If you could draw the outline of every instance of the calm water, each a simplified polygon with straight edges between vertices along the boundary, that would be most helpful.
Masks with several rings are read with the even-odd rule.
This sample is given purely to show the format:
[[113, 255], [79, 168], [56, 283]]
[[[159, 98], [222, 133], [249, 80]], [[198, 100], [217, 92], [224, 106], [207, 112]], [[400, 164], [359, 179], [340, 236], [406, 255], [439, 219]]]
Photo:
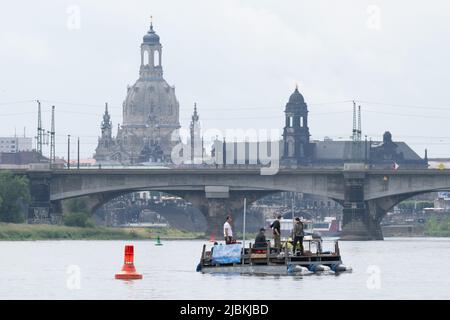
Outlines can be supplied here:
[[[450, 239], [436, 238], [389, 238], [385, 241], [363, 242], [339, 242], [344, 263], [353, 267], [353, 272], [337, 275], [314, 275], [301, 277], [287, 276], [252, 276], [200, 274], [195, 271], [204, 241], [164, 241], [163, 247], [154, 246], [154, 241], [56, 241], [0, 242], [0, 299], [450, 299]], [[126, 282], [114, 279], [114, 274], [122, 268], [124, 244], [135, 244], [135, 263], [137, 270], [143, 274], [144, 280]], [[80, 277], [76, 277], [78, 270]]]

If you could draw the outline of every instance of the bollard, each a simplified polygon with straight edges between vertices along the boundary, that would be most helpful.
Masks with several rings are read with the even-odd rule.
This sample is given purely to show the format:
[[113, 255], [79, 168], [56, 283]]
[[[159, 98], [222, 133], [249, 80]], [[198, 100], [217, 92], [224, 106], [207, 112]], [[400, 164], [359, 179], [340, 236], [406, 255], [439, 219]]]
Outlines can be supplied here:
[[134, 246], [132, 245], [126, 245], [125, 248], [124, 264], [121, 271], [115, 275], [115, 279], [130, 280], [137, 279], [141, 279], [143, 278], [142, 274], [138, 274], [136, 271], [134, 264]]
[[164, 245], [161, 243], [160, 237], [158, 234], [155, 245], [158, 246]]

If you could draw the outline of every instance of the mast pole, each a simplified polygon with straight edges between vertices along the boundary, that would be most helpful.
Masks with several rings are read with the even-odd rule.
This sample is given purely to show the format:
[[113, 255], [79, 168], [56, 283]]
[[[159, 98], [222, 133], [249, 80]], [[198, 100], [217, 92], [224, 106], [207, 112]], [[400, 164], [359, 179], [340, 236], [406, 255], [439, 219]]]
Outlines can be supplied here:
[[244, 203], [243, 220], [243, 248], [245, 248], [245, 238], [246, 232], [245, 234], [246, 228], [246, 204], [247, 200], [246, 202], [246, 197], [244, 197]]

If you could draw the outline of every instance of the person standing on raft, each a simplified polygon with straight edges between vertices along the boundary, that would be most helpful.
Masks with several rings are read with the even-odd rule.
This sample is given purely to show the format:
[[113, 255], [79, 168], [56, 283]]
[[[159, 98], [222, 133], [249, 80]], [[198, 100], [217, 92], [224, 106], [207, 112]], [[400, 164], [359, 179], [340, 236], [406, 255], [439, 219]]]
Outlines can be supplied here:
[[227, 216], [223, 228], [224, 237], [225, 241], [225, 244], [231, 244], [233, 241], [233, 235], [231, 225], [232, 220], [231, 216]]

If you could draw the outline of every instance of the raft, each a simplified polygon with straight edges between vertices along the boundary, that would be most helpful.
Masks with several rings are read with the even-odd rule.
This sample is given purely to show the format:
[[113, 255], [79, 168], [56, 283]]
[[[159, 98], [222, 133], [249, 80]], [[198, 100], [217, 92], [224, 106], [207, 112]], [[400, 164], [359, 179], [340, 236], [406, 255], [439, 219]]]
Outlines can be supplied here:
[[342, 263], [338, 241], [334, 241], [334, 251], [323, 251], [322, 239], [312, 238], [313, 237], [305, 238], [304, 243], [305, 249], [302, 255], [295, 255], [288, 249], [290, 249], [286, 242], [281, 250], [275, 248], [271, 248], [269, 241], [266, 248], [254, 248], [251, 242], [247, 248], [243, 248], [241, 243], [227, 245], [223, 244], [216, 244], [209, 250], [206, 249], [206, 244], [204, 244], [200, 261], [197, 267], [197, 272], [208, 273], [260, 274], [275, 275], [304, 275], [317, 273], [326, 274], [334, 274], [344, 272], [351, 272], [352, 268]]

